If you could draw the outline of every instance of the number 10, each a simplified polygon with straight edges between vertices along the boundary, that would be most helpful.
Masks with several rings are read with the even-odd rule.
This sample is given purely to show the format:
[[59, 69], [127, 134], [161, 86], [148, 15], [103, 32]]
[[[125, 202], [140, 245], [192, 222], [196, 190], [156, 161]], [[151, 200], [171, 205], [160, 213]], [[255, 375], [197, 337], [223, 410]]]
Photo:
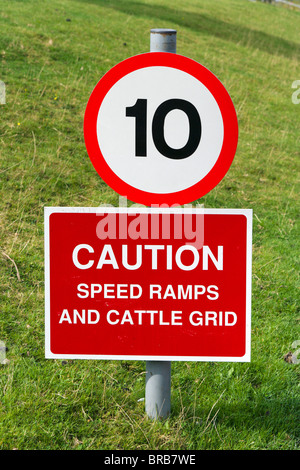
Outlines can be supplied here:
[[[201, 138], [201, 122], [199, 114], [194, 105], [188, 101], [181, 99], [170, 99], [159, 105], [154, 114], [152, 122], [152, 136], [155, 146], [160, 153], [166, 157], [172, 159], [185, 159], [194, 153], [198, 146]], [[165, 119], [168, 113], [176, 109], [182, 110], [187, 115], [189, 122], [189, 135], [186, 144], [181, 148], [173, 148], [168, 145], [165, 139], [164, 130]], [[130, 107], [126, 107], [126, 117], [135, 117], [135, 157], [147, 157], [147, 99], [137, 99], [136, 103]]]

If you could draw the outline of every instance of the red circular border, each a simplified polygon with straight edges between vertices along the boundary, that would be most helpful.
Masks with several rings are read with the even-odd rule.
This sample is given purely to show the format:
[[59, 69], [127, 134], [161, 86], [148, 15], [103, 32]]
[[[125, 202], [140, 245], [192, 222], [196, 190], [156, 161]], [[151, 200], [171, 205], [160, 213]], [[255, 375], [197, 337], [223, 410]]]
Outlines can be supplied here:
[[[129, 200], [149, 206], [153, 204], [177, 204], [182, 205], [196, 200], [208, 193], [220, 182], [227, 172], [233, 160], [236, 151], [238, 139], [238, 121], [233, 103], [227, 91], [217, 77], [199, 63], [186, 57], [176, 54], [156, 52], [158, 53], [146, 53], [129, 58], [116, 65], [103, 76], [94, 89], [87, 104], [84, 119], [84, 135], [87, 152], [95, 169], [100, 176], [108, 185], [122, 196], [126, 196]], [[108, 165], [100, 149], [97, 136], [97, 120], [100, 107], [105, 96], [115, 83], [126, 75], [138, 69], [152, 66], [161, 66], [175, 68], [185, 72], [199, 80], [210, 92], [214, 97], [219, 107], [223, 119], [224, 135], [222, 148], [216, 163], [207, 175], [197, 183], [186, 189], [177, 192], [167, 193], [152, 193], [138, 189], [130, 185], [117, 176]]]

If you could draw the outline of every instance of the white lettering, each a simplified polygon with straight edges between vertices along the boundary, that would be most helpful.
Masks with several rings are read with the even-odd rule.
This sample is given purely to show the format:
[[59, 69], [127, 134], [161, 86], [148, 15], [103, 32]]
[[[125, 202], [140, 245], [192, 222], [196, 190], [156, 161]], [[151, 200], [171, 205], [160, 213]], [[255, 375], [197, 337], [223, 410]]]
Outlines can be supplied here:
[[[207, 295], [207, 298], [211, 300], [215, 300], [216, 299], [219, 297], [218, 288], [217, 286], [213, 285], [209, 286], [208, 285], [207, 291], [209, 294], [213, 294], [211, 295]], [[214, 295], [214, 297], [211, 296]]]
[[95, 262], [91, 260], [87, 262], [89, 263], [83, 264], [81, 264], [78, 259], [78, 254], [80, 250], [84, 249], [88, 251], [90, 253], [94, 253], [94, 252], [93, 248], [89, 245], [85, 244], [79, 244], [81, 245], [77, 245], [73, 251], [72, 257], [74, 265], [79, 269], [89, 269], [94, 263]]
[[202, 315], [202, 312], [198, 311], [193, 311], [189, 316], [189, 321], [191, 325], [196, 326], [212, 326], [214, 327], [219, 326], [223, 326], [230, 327], [234, 326], [237, 322], [237, 316], [235, 312], [219, 311], [220, 312], [209, 311], [205, 311]]
[[203, 270], [208, 270], [208, 257], [210, 257], [210, 258], [217, 269], [218, 270], [223, 270], [223, 246], [218, 246], [218, 259], [216, 259], [208, 246], [204, 245], [203, 248]]
[[[95, 324], [99, 322], [100, 318], [100, 313], [96, 310], [88, 310], [88, 324]], [[95, 315], [95, 319], [93, 321], [92, 318], [93, 313]]]
[[197, 311], [194, 311], [190, 314], [189, 319], [190, 323], [194, 326], [202, 326], [203, 322], [202, 317], [202, 313]]
[[70, 324], [72, 324], [72, 321], [69, 314], [67, 309], [64, 309], [62, 313], [60, 318], [59, 323], [61, 323], [65, 321], [66, 321]]
[[[200, 252], [192, 245], [184, 245], [178, 248], [174, 254], [173, 245], [135, 245], [135, 261], [133, 265], [129, 260], [132, 255], [129, 250], [131, 245], [122, 245], [122, 250], [121, 259], [117, 261], [112, 245], [106, 244], [103, 247], [99, 257], [96, 269], [102, 269], [104, 265], [109, 265], [114, 269], [118, 269], [121, 263], [125, 269], [132, 270], [136, 270], [140, 268], [144, 260], [143, 255], [144, 251], [150, 251], [151, 269], [156, 270], [160, 268], [169, 270], [173, 269], [173, 261], [174, 257], [178, 268], [184, 271], [190, 271], [196, 269], [200, 264]], [[209, 266], [213, 266], [218, 270], [223, 270], [223, 246], [218, 246], [217, 256], [214, 255], [209, 247], [204, 245], [202, 251], [202, 270], [208, 270]], [[94, 265], [95, 259], [90, 259], [85, 263], [79, 260], [81, 251], [86, 250], [90, 253], [94, 253], [94, 248], [87, 244], [79, 244], [74, 248], [72, 256], [74, 265], [79, 269], [89, 269]], [[80, 288], [80, 292], [85, 295], [84, 285], [82, 284]], [[95, 287], [94, 293], [97, 293], [97, 287]], [[157, 254], [160, 250], [161, 255]], [[146, 264], [148, 262], [146, 257]]]
[[77, 286], [77, 291], [82, 292], [82, 294], [78, 293], [77, 294], [78, 297], [83, 298], [87, 298], [89, 296], [89, 292], [88, 287], [90, 287], [86, 284], [82, 283]]
[[77, 318], [83, 325], [85, 322], [85, 311], [83, 308], [81, 315], [78, 310], [74, 309], [73, 312], [73, 323], [76, 324], [77, 324]]
[[164, 299], [168, 297], [173, 297], [171, 298], [176, 299], [175, 293], [173, 288], [172, 285], [168, 285], [165, 291], [163, 298]]
[[161, 293], [162, 287], [159, 285], [150, 284], [150, 299], [153, 299], [156, 294], [157, 296], [158, 297], [156, 298], [161, 299]]
[[97, 294], [101, 292], [102, 290], [102, 286], [99, 284], [91, 284], [91, 298], [94, 298], [95, 297], [95, 293]]
[[89, 284], [82, 283], [77, 285], [77, 296], [80, 298], [101, 298], [134, 299], [140, 298], [142, 294], [142, 287], [138, 284]]
[[129, 310], [125, 310], [124, 314], [121, 321], [121, 324], [125, 324], [123, 323], [128, 322], [133, 325], [134, 323], [133, 321], [130, 313]]
[[116, 310], [109, 310], [106, 316], [107, 322], [111, 325], [123, 324], [128, 323], [132, 325], [142, 325], [147, 324], [152, 326], [154, 325], [167, 326], [172, 325], [177, 326], [182, 325], [182, 311], [177, 311], [165, 312], [162, 310], [134, 310], [131, 312], [130, 310], [126, 310], [122, 313]]
[[119, 312], [115, 310], [110, 310], [107, 314], [107, 322], [112, 325], [117, 324], [119, 323], [119, 319], [117, 318], [117, 319], [113, 321], [112, 319], [111, 321], [111, 314], [115, 314], [117, 317], [119, 316]]
[[157, 284], [149, 284], [149, 299], [165, 299], [170, 298], [182, 300], [191, 299], [197, 300], [200, 296], [205, 296], [210, 300], [214, 300], [219, 297], [218, 290], [218, 286], [212, 285], [207, 287], [203, 285], [192, 285], [190, 284], [186, 286], [180, 285], [172, 286], [174, 285], [168, 284], [165, 288]]
[[172, 311], [171, 320], [171, 324], [174, 325], [182, 325], [182, 311]]
[[[185, 271], [193, 270], [198, 265], [199, 261], [199, 253], [197, 249], [193, 246], [189, 245], [184, 245], [186, 246], [181, 246], [177, 251], [175, 257], [176, 263], [179, 268]], [[184, 251], [190, 251], [194, 254], [194, 259], [191, 265], [184, 265], [181, 260], [181, 256]]]
[[117, 298], [120, 299], [124, 298], [128, 298], [128, 294], [127, 290], [128, 286], [127, 284], [117, 284]]
[[145, 245], [144, 248], [148, 250], [151, 250], [152, 254], [152, 269], [156, 270], [157, 268], [157, 254], [158, 250], [162, 250], [165, 248], [164, 245]]
[[[71, 315], [67, 309], [64, 309], [61, 315], [59, 322], [60, 324], [66, 321], [70, 324], [76, 324], [79, 322], [82, 324], [95, 324], [99, 322], [100, 318], [100, 313], [96, 310], [88, 309], [86, 313], [85, 308], [80, 311], [76, 309], [73, 309], [73, 311]], [[72, 319], [71, 317], [72, 314]]]
[[172, 245], [167, 245], [167, 270], [171, 270], [172, 268]]
[[206, 290], [204, 286], [202, 285], [195, 285], [194, 288], [194, 298], [197, 300], [199, 295], [203, 295], [204, 294]]
[[[232, 312], [225, 312], [225, 326], [231, 326], [235, 325], [237, 321], [237, 317], [236, 313]], [[231, 322], [229, 320], [229, 316], [232, 316], [233, 318]]]
[[114, 289], [114, 284], [105, 284], [104, 287], [104, 297], [107, 298], [115, 298]]
[[187, 286], [185, 290], [184, 291], [184, 287], [181, 285], [179, 285], [178, 288], [178, 299], [187, 299], [187, 298], [191, 299], [192, 297], [192, 286], [190, 285]]
[[135, 270], [141, 267], [142, 261], [142, 247], [141, 245], [137, 245], [136, 248], [136, 263], [133, 265], [129, 265], [128, 260], [128, 245], [123, 245], [122, 248], [122, 263], [125, 268], [129, 270]]
[[207, 313], [206, 311], [205, 320], [205, 325], [208, 325], [210, 321], [212, 321], [214, 326], [218, 325], [217, 324], [217, 319], [216, 321], [217, 313], [215, 312], [208, 311]]
[[[102, 269], [103, 265], [106, 264], [110, 264], [115, 269], [119, 269], [113, 250], [111, 245], [104, 245], [103, 249], [98, 262], [97, 269]], [[106, 255], [108, 254], [109, 255], [109, 259], [106, 259]]]
[[[142, 287], [140, 285], [136, 284], [131, 284], [130, 287], [130, 298], [140, 298], [142, 294]], [[135, 295], [134, 291], [137, 290], [136, 294]]]

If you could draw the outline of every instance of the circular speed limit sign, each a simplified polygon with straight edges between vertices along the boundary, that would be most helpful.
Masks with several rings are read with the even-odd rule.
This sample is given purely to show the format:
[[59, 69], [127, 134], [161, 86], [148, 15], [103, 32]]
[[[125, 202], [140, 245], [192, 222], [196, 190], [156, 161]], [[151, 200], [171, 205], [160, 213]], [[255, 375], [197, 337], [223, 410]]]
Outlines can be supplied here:
[[96, 170], [103, 180], [117, 192], [132, 201], [146, 205], [159, 204], [185, 204], [200, 198], [214, 188], [221, 180], [229, 169], [236, 151], [238, 136], [238, 125], [235, 109], [228, 93], [220, 81], [207, 69], [195, 61], [180, 55], [167, 53], [147, 53], [129, 58], [118, 64], [105, 74], [95, 87], [87, 104], [84, 121], [84, 136], [88, 154]]

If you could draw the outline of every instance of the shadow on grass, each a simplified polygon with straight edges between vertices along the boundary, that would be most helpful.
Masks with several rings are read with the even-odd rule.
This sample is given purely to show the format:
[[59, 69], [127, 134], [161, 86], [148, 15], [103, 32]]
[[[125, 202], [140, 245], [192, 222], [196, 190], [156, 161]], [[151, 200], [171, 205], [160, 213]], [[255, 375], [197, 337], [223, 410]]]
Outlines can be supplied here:
[[[176, 29], [177, 25], [185, 27], [204, 35], [208, 35], [237, 44], [257, 49], [275, 55], [280, 55], [286, 57], [299, 57], [300, 51], [300, 44], [260, 31], [236, 24], [231, 23], [199, 13], [189, 12], [182, 9], [171, 8], [167, 6], [159, 5], [152, 6], [135, 1], [121, 0], [76, 0], [80, 2], [94, 4], [113, 9], [129, 15], [140, 17], [149, 18], [153, 21], [156, 17], [158, 21], [167, 22], [169, 26]], [[160, 27], [159, 23], [151, 25], [151, 27]]]
[[[259, 443], [261, 449], [268, 449], [274, 446], [286, 448], [292, 447], [299, 445], [300, 439], [298, 420], [299, 418], [299, 401], [293, 398], [280, 399], [276, 397], [266, 397], [260, 401], [252, 400], [248, 400], [248, 402], [236, 403], [227, 403], [223, 401], [219, 403], [212, 409], [208, 412], [201, 409], [201, 405], [198, 404], [196, 410], [189, 409], [185, 414], [185, 418], [182, 424], [185, 431], [188, 432], [192, 441], [198, 442], [201, 436], [205, 439], [204, 434], [216, 433], [216, 439], [222, 441], [222, 436], [227, 432], [228, 436], [232, 435], [230, 430], [245, 441], [246, 434], [250, 432], [255, 436], [260, 436]], [[179, 408], [183, 405], [177, 402], [172, 411], [171, 417], [176, 418], [183, 411]], [[225, 445], [231, 445], [227, 441]]]

